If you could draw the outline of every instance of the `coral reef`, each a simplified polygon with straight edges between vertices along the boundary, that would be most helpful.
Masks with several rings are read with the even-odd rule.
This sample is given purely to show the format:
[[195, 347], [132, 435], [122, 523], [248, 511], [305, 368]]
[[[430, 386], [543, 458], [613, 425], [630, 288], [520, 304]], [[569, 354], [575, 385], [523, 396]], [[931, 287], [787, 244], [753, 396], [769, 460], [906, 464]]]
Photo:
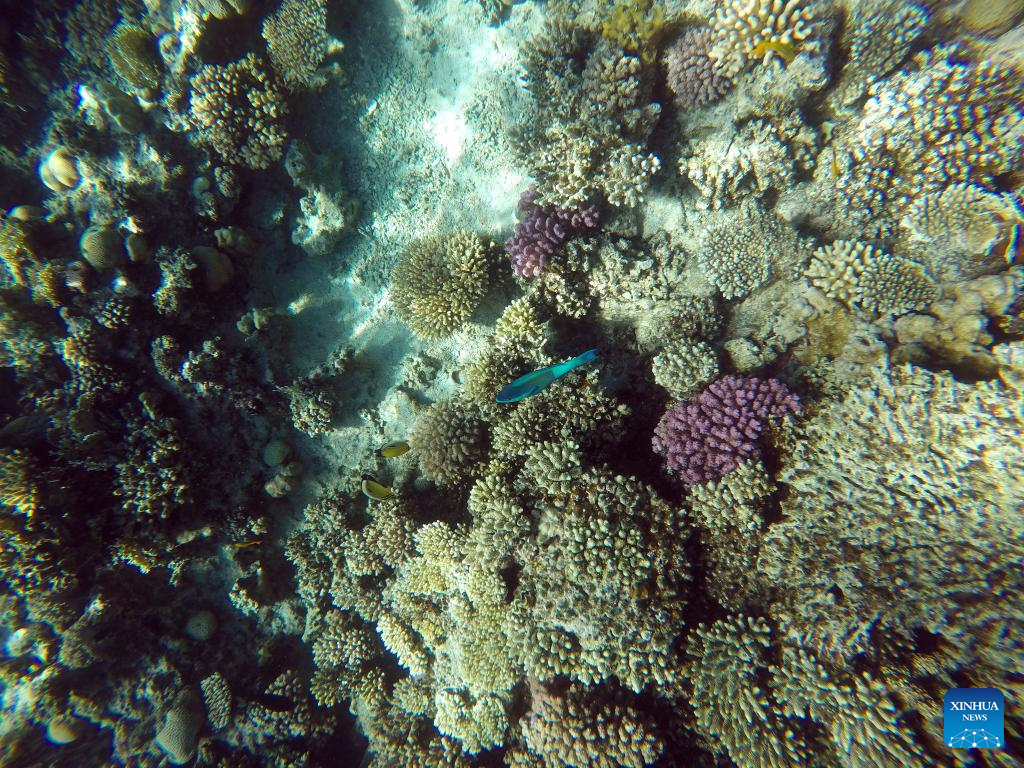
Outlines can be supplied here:
[[[1019, 1], [623, 0], [400, 2], [389, 8], [308, 0], [12, 4], [0, 29], [0, 619], [0, 753], [13, 765], [365, 766], [375, 768], [734, 765], [740, 768], [951, 766], [1002, 768], [1020, 761], [1020, 689], [1024, 342], [1024, 130]], [[1008, 749], [967, 754], [942, 742], [942, 692], [955, 685], [1005, 690]], [[597, 358], [516, 403], [495, 400], [509, 382], [593, 348]]]

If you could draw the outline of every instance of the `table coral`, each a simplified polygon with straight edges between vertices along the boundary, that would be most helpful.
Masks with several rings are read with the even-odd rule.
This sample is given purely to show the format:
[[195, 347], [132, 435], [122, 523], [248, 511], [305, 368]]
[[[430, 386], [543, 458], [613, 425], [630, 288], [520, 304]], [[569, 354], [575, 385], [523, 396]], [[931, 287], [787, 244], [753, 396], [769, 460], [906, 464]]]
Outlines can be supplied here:
[[800, 411], [799, 399], [781, 383], [773, 379], [764, 380], [726, 375], [710, 385], [694, 398], [676, 405], [665, 412], [655, 429], [652, 445], [655, 451], [665, 457], [666, 468], [689, 485], [721, 477], [735, 470], [743, 462], [760, 456], [769, 418], [779, 418]]
[[1012, 196], [992, 193], [976, 185], [959, 183], [917, 198], [908, 208], [900, 223], [908, 238], [910, 248], [927, 260], [939, 280], [946, 281], [972, 279], [988, 272], [998, 272], [1014, 259], [1014, 247], [1020, 237], [1021, 228], [1024, 224], [1024, 215]]

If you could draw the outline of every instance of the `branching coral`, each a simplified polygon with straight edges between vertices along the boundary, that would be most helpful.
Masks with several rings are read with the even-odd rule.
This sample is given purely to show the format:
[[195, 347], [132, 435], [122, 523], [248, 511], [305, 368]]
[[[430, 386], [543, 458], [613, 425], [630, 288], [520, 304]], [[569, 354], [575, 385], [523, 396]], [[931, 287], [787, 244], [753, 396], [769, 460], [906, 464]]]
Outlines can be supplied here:
[[696, 26], [686, 30], [667, 46], [663, 58], [667, 84], [674, 96], [676, 104], [682, 109], [686, 109], [705, 106], [721, 98], [733, 85], [731, 79], [725, 75], [721, 63], [709, 55], [714, 33], [709, 26]]
[[39, 503], [39, 493], [34, 477], [34, 467], [29, 455], [19, 449], [0, 452], [0, 505], [10, 508], [29, 519], [33, 518]]
[[661, 163], [644, 148], [658, 114], [659, 106], [651, 101], [653, 78], [638, 58], [586, 28], [555, 18], [531, 43], [526, 62], [526, 82], [536, 104], [535, 116], [520, 143], [521, 154], [536, 178], [540, 202], [570, 209], [604, 197], [615, 206], [632, 206], [642, 201], [649, 177], [655, 173]]
[[783, 768], [805, 764], [805, 746], [775, 709], [760, 681], [760, 670], [767, 666], [767, 654], [771, 641], [771, 630], [766, 621], [743, 616], [723, 619], [710, 626], [700, 625], [692, 635], [688, 650], [693, 660], [690, 673], [693, 689], [693, 702], [698, 726], [739, 768]]
[[638, 54], [645, 63], [651, 63], [656, 59], [659, 40], [666, 26], [666, 20], [661, 6], [654, 0], [620, 0], [612, 9], [602, 23], [601, 31], [604, 36], [631, 54]]
[[852, 144], [870, 151], [882, 147], [894, 156], [898, 190], [906, 204], [923, 191], [937, 191], [952, 183], [969, 182], [991, 185], [996, 177], [1018, 166], [1024, 156], [1024, 114], [1021, 109], [1021, 80], [1008, 67], [989, 60], [974, 61], [952, 48], [940, 47], [915, 57], [916, 68], [896, 75], [870, 88], [871, 97], [865, 105]]
[[206, 65], [191, 79], [190, 116], [201, 140], [212, 147], [225, 161], [255, 169], [266, 168], [281, 158], [286, 138], [283, 122], [287, 109], [283, 94], [252, 53], [242, 59], [222, 66]]
[[691, 485], [721, 477], [737, 469], [741, 463], [760, 456], [765, 431], [770, 418], [779, 418], [800, 411], [799, 399], [778, 381], [726, 376], [714, 382], [693, 399], [680, 403], [666, 411], [657, 425], [652, 442], [655, 451], [665, 456], [666, 467], [686, 484]]
[[486, 453], [486, 429], [480, 414], [468, 404], [451, 400], [437, 402], [419, 418], [410, 437], [410, 445], [417, 451], [420, 467], [426, 477], [442, 485], [456, 485], [467, 480], [474, 472], [474, 466]]
[[717, 377], [719, 369], [715, 353], [706, 343], [698, 340], [677, 339], [672, 341], [652, 359], [652, 373], [656, 382], [668, 392], [674, 399], [683, 400], [695, 394]]
[[771, 213], [764, 213], [751, 205], [739, 217], [734, 217], [726, 223], [709, 228], [702, 237], [698, 261], [725, 299], [741, 299], [761, 286], [773, 275], [773, 265], [800, 253], [794, 232]]
[[542, 757], [544, 765], [550, 768], [576, 768], [580, 766], [592, 766], [596, 768], [642, 768], [653, 763], [663, 752], [662, 740], [640, 712], [630, 706], [627, 697], [610, 694], [602, 689], [590, 690], [575, 685], [564, 693], [555, 693], [535, 684], [532, 688], [531, 708], [523, 724], [524, 737], [530, 751]]
[[889, 768], [926, 764], [927, 759], [902, 720], [902, 714], [893, 703], [885, 686], [866, 673], [860, 676], [848, 673], [836, 676], [802, 647], [785, 644], [782, 653], [782, 663], [773, 670], [773, 691], [784, 713], [794, 717], [805, 717], [821, 724], [826, 728], [835, 750], [838, 765], [848, 768], [884, 767]]
[[850, 33], [844, 37], [844, 47], [848, 49], [848, 63], [842, 72], [837, 89], [838, 98], [842, 103], [849, 104], [860, 98], [869, 84], [883, 77], [909, 55], [912, 45], [924, 30], [929, 20], [928, 9], [917, 4], [904, 2], [867, 5], [870, 10], [866, 11], [864, 5], [858, 5], [847, 23]]
[[538, 204], [536, 190], [531, 186], [522, 195], [517, 208], [519, 219], [513, 236], [506, 241], [506, 250], [511, 260], [514, 272], [521, 277], [535, 277], [541, 274], [547, 264], [565, 242], [573, 236], [596, 230], [599, 219], [597, 209], [592, 206], [573, 208], [563, 208]]
[[777, 57], [787, 64], [801, 51], [818, 52], [821, 43], [813, 37], [815, 33], [816, 8], [814, 0], [727, 0], [720, 4], [712, 23], [717, 40], [711, 55], [721, 61], [728, 75], [733, 76], [743, 70], [751, 60], [768, 60]]
[[428, 339], [438, 339], [457, 331], [474, 311], [489, 288], [489, 245], [472, 232], [461, 230], [445, 235], [439, 235], [413, 241], [400, 256], [392, 274], [391, 301], [396, 311], [418, 336]]
[[326, 29], [327, 13], [325, 0], [282, 0], [279, 8], [264, 21], [262, 31], [271, 61], [276, 71], [286, 85], [292, 88], [313, 85], [316, 72], [328, 52], [328, 37]]
[[[871, 627], [951, 632], [980, 639], [1009, 612], [1019, 609], [1021, 543], [1024, 537], [1019, 510], [1022, 458], [1020, 348], [1000, 348], [1001, 380], [967, 386], [947, 376], [907, 366], [875, 371], [868, 385], [819, 410], [793, 443], [780, 479], [788, 489], [782, 508], [784, 519], [769, 528], [758, 566], [766, 581], [779, 589], [779, 609], [822, 655], [846, 657], [863, 647]], [[967, 605], [978, 605], [978, 611], [963, 612]], [[966, 639], [957, 644], [970, 654]]]
[[706, 206], [717, 209], [734, 203], [747, 195], [763, 195], [771, 190], [783, 190], [793, 182], [799, 169], [798, 156], [807, 154], [813, 146], [813, 135], [803, 126], [798, 126], [792, 135], [785, 135], [781, 126], [764, 121], [754, 120], [735, 131], [727, 130], [716, 132], [713, 136], [696, 141], [692, 149], [679, 160], [679, 173], [698, 189]]
[[838, 300], [849, 306], [880, 314], [903, 314], [910, 311], [922, 309], [936, 299], [938, 295], [935, 284], [922, 265], [908, 259], [892, 255], [865, 243], [842, 240], [815, 250], [805, 273], [811, 283], [830, 297]]

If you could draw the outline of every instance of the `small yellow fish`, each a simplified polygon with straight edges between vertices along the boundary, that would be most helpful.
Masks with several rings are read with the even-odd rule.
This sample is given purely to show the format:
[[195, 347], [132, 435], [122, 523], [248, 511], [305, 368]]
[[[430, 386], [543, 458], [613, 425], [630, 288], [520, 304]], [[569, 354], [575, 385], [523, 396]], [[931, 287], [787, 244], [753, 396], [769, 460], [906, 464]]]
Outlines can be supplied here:
[[236, 549], [241, 549], [250, 547], [258, 545], [262, 543], [262, 540], [258, 539], [254, 539], [252, 540], [235, 542], [231, 545]]
[[369, 498], [373, 500], [382, 501], [389, 500], [395, 496], [391, 488], [380, 483], [373, 478], [367, 475], [363, 475], [361, 485], [362, 492]]
[[769, 52], [776, 54], [787, 64], [791, 63], [795, 58], [797, 54], [797, 48], [792, 44], [774, 40], [765, 40], [755, 46], [749, 53], [749, 57], [758, 59], [762, 58]]
[[401, 456], [410, 450], [410, 445], [404, 441], [394, 441], [385, 445], [378, 450], [378, 454], [384, 458], [396, 458]]

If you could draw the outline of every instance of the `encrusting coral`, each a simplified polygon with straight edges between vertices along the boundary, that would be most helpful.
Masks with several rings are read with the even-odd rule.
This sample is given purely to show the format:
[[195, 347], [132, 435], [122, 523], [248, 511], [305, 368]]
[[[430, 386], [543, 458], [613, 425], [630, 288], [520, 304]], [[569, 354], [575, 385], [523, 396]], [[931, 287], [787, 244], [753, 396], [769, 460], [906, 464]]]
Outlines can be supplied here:
[[[864, 646], [872, 627], [890, 627], [977, 638], [978, 643], [962, 644], [964, 654], [987, 653], [986, 626], [1019, 609], [1019, 563], [1023, 538], [1019, 513], [1021, 449], [1021, 350], [1018, 344], [998, 349], [1000, 380], [972, 385], [960, 384], [948, 376], [905, 365], [874, 371], [869, 383], [820, 411], [803, 426], [778, 480], [787, 488], [782, 521], [769, 527], [757, 569], [779, 590], [779, 609], [821, 654], [847, 657]], [[983, 608], [963, 613], [960, 606], [984, 595]], [[992, 583], [1003, 584], [996, 594], [989, 590]]]
[[488, 290], [491, 266], [489, 256], [490, 245], [472, 232], [462, 230], [415, 240], [401, 254], [392, 274], [391, 301], [397, 313], [417, 335], [430, 340], [450, 335], [461, 327], [474, 311]]

